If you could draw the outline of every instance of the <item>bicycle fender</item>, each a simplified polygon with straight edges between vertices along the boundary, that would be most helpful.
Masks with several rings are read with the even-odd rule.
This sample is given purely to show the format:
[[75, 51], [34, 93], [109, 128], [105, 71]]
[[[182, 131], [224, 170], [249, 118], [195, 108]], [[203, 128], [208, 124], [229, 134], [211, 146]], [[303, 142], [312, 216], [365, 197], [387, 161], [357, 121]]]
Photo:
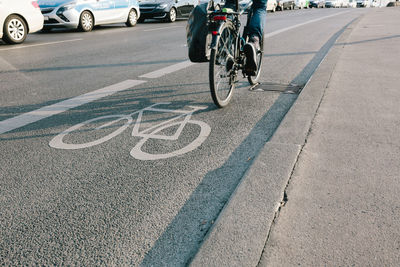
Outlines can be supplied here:
[[211, 42], [210, 49], [216, 49], [217, 42], [219, 38], [222, 28], [222, 26], [225, 24], [223, 23], [220, 24], [215, 26], [218, 26], [214, 28], [212, 32], [212, 38]]

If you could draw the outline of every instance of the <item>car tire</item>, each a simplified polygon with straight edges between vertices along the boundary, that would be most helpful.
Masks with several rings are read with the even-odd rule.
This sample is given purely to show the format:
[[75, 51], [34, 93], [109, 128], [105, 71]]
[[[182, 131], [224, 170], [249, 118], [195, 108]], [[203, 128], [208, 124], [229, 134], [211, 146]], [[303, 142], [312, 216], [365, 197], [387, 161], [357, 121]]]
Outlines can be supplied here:
[[94, 19], [92, 14], [88, 11], [83, 11], [80, 17], [79, 24], [79, 29], [84, 32], [88, 32], [92, 31], [94, 24]]
[[177, 13], [175, 8], [173, 6], [168, 13], [167, 16], [167, 21], [170, 22], [175, 22], [176, 20]]
[[143, 23], [145, 20], [145, 18], [143, 18], [139, 17], [138, 22], [139, 23]]
[[126, 26], [130, 27], [134, 27], [137, 23], [138, 19], [137, 17], [137, 13], [135, 9], [131, 9], [128, 15], [128, 20], [127, 18]]
[[6, 43], [11, 44], [19, 44], [25, 41], [26, 38], [28, 33], [28, 29], [26, 24], [25, 22], [20, 16], [16, 15], [11, 15], [5, 20], [3, 28], [3, 38], [2, 38]]

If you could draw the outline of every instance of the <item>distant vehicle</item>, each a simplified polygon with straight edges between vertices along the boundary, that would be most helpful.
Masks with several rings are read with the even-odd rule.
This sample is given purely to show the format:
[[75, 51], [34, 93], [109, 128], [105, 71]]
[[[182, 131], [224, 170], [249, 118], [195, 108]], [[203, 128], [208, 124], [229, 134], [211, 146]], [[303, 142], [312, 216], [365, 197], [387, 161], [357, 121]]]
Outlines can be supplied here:
[[325, 7], [328, 8], [336, 8], [341, 7], [341, 1], [339, 0], [327, 0], [325, 3]]
[[[216, 0], [212, 1], [214, 2], [214, 7], [216, 10], [221, 9], [222, 9], [225, 3], [225, 0]], [[200, 0], [199, 3], [200, 4], [206, 3], [210, 1], [208, 0]]]
[[281, 11], [287, 9], [291, 10], [294, 9], [295, 5], [295, 1], [293, 0], [278, 0], [277, 2], [277, 6], [276, 10], [280, 10]]
[[43, 17], [40, 11], [37, 1], [27, 0], [0, 0], [0, 37], [5, 42], [9, 44], [19, 44], [25, 41], [28, 33], [32, 33], [41, 30], [43, 26]]
[[[242, 10], [246, 8], [245, 12], [248, 12], [251, 8], [252, 4], [252, 0], [243, 0], [239, 1], [239, 9]], [[268, 0], [267, 2], [267, 6], [266, 10], [268, 11], [275, 12], [277, 8], [277, 0]]]
[[308, 0], [295, 0], [295, 5], [298, 9], [307, 8], [308, 6]]
[[357, 3], [356, 0], [349, 0], [349, 7], [356, 8], [357, 7]]
[[311, 0], [309, 6], [311, 8], [324, 8], [325, 6], [325, 0]]
[[357, 0], [357, 7], [370, 7], [370, 1], [368, 0]]
[[267, 6], [266, 10], [268, 11], [275, 12], [277, 7], [277, 0], [268, 0], [267, 2]]
[[239, 3], [239, 9], [242, 10], [246, 8], [245, 12], [248, 12], [250, 9], [252, 5], [252, 0], [240, 0]]
[[91, 31], [95, 25], [118, 23], [124, 23], [129, 27], [135, 26], [140, 15], [139, 7], [136, 0], [77, 0], [73, 1], [69, 0], [39, 0], [38, 2], [42, 13], [44, 17], [44, 29], [48, 30], [52, 28], [58, 28], [62, 27], [67, 28], [78, 28], [85, 32]]
[[350, 5], [349, 0], [342, 0], [341, 7], [346, 7], [347, 9]]
[[178, 18], [185, 18], [189, 17], [190, 13], [193, 9], [198, 3], [198, 0], [140, 0], [139, 4], [141, 15], [139, 22], [143, 22], [146, 19], [161, 19], [170, 22], [174, 22]]

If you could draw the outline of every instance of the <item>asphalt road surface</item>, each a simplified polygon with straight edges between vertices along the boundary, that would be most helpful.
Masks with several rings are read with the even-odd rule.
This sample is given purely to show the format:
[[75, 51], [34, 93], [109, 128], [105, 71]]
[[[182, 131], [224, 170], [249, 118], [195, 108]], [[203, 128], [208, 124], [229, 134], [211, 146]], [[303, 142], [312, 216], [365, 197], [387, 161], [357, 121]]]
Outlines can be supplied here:
[[259, 91], [249, 91], [249, 84], [242, 78], [229, 106], [223, 109], [216, 108], [212, 101], [208, 84], [208, 64], [193, 64], [188, 61], [185, 32], [186, 20], [180, 20], [172, 24], [149, 21], [130, 28], [120, 25], [102, 26], [89, 33], [65, 30], [31, 34], [23, 45], [11, 46], [0, 43], [0, 261], [4, 265], [109, 265], [177, 266], [186, 265], [194, 256], [207, 232], [257, 154], [273, 133], [337, 38], [351, 22], [363, 14], [363, 9], [313, 9], [268, 13], [266, 33], [266, 47]]

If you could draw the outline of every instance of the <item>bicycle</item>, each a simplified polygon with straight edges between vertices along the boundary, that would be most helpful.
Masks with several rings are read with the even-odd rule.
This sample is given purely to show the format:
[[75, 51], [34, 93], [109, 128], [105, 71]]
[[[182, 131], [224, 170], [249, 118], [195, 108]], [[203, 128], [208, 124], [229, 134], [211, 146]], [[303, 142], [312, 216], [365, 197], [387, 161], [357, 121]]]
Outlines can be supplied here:
[[[193, 150], [202, 144], [211, 132], [210, 126], [204, 122], [191, 119], [192, 114], [197, 111], [205, 109], [208, 107], [196, 106], [188, 106], [193, 110], [174, 110], [162, 108], [157, 108], [157, 106], [170, 104], [170, 102], [157, 103], [145, 108], [126, 115], [122, 114], [101, 116], [96, 118], [90, 119], [73, 126], [55, 136], [49, 143], [50, 147], [58, 149], [65, 149], [69, 150], [86, 148], [101, 144], [124, 132], [132, 123], [134, 125], [131, 135], [144, 138], [136, 144], [130, 152], [131, 157], [141, 160], [153, 160], [164, 159], [184, 154]], [[183, 129], [188, 123], [200, 126], [200, 133], [193, 141], [178, 150], [166, 153], [155, 154], [147, 153], [142, 150], [143, 145], [150, 139], [169, 140], [177, 140], [181, 134]], [[89, 131], [83, 129], [100, 123], [102, 125], [89, 129], [97, 131], [96, 136], [102, 134], [101, 130], [106, 130], [116, 126], [117, 129], [106, 135], [93, 141], [78, 143], [68, 143], [64, 142], [64, 138], [75, 133]], [[143, 114], [146, 111], [179, 114], [166, 121], [157, 124], [140, 131]], [[175, 127], [178, 126], [174, 134], [170, 135], [159, 133], [171, 127]], [[137, 118], [134, 123], [132, 117], [137, 114]], [[123, 121], [122, 125], [116, 125]], [[180, 117], [184, 120], [179, 121]], [[109, 121], [104, 123], [103, 121]]]
[[[238, 0], [235, 0], [235, 11], [230, 9], [215, 10], [208, 12], [209, 30], [212, 34], [209, 72], [209, 79], [212, 98], [215, 104], [219, 107], [225, 107], [231, 100], [235, 86], [238, 81], [238, 74], [241, 69], [243, 77], [248, 79], [249, 83], [253, 86], [257, 84], [260, 76], [262, 62], [264, 37], [260, 39], [260, 49], [257, 53], [257, 70], [253, 73], [246, 73], [244, 68], [245, 60], [245, 55], [243, 49], [244, 44], [248, 41], [248, 37], [245, 26], [242, 34], [240, 28], [241, 24], [240, 19], [241, 15], [248, 9], [252, 2], [239, 11], [239, 7]], [[247, 26], [252, 15], [250, 10], [247, 16]]]

